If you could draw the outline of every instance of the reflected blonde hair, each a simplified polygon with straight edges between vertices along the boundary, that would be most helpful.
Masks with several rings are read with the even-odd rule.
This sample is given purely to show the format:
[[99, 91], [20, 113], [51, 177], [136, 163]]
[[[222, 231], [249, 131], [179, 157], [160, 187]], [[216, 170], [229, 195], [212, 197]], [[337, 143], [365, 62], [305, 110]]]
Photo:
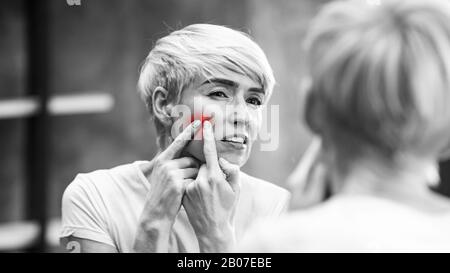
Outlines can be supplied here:
[[[152, 95], [156, 87], [160, 86], [168, 90], [169, 100], [178, 101], [183, 90], [194, 82], [199, 76], [210, 77], [218, 72], [226, 72], [230, 71], [247, 76], [259, 83], [269, 96], [272, 92], [275, 82], [272, 69], [262, 49], [245, 33], [222, 26], [207, 24], [195, 24], [173, 32], [158, 40], [146, 59], [141, 69], [138, 84], [138, 91], [153, 118]], [[155, 124], [159, 135], [164, 131], [162, 123], [155, 119]]]
[[329, 143], [346, 155], [354, 158], [369, 148], [390, 158], [402, 152], [435, 157], [450, 139], [450, 2], [442, 0], [381, 0], [379, 5], [371, 5], [366, 1], [337, 1], [325, 6], [312, 23], [305, 43], [311, 80], [310, 92], [305, 114], [308, 125]]

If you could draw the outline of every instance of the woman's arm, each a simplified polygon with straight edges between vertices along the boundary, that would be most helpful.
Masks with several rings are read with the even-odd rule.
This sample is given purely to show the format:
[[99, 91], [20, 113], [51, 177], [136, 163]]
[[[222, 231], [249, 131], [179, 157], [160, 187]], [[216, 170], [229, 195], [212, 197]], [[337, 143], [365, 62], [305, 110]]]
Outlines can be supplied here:
[[182, 204], [182, 200], [187, 185], [195, 179], [198, 173], [199, 164], [196, 160], [190, 157], [178, 158], [180, 153], [190, 140], [200, 125], [199, 121], [195, 121], [189, 126], [175, 139], [171, 145], [154, 159], [151, 163], [145, 164], [140, 166], [142, 171], [149, 181], [151, 188], [141, 215], [134, 244], [134, 251], [139, 252], [168, 252], [169, 248], [169, 240], [173, 225], [180, 209]]
[[117, 249], [113, 246], [91, 240], [79, 238], [72, 236], [61, 239], [61, 245], [66, 252], [73, 253], [118, 253]]

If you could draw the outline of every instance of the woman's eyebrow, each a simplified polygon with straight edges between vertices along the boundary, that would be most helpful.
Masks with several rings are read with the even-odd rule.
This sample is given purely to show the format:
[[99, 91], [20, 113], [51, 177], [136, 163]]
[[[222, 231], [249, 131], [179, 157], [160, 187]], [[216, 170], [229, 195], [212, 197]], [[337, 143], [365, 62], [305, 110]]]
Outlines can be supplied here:
[[253, 88], [249, 88], [250, 93], [251, 92], [260, 93], [260, 94], [265, 95], [266, 93], [264, 89], [263, 88], [255, 87], [251, 87]]
[[226, 79], [222, 78], [210, 78], [212, 79], [207, 79], [206, 81], [202, 83], [202, 85], [210, 83], [215, 83], [225, 85], [236, 88], [237, 87], [240, 85], [238, 83], [231, 80]]
[[[229, 86], [235, 88], [239, 87], [239, 85], [238, 83], [228, 79], [220, 78], [210, 78], [212, 79], [207, 79], [206, 81], [202, 83], [202, 85], [206, 84], [215, 83]], [[252, 87], [247, 90], [258, 93], [260, 93], [264, 95], [266, 93], [264, 89], [259, 87]]]

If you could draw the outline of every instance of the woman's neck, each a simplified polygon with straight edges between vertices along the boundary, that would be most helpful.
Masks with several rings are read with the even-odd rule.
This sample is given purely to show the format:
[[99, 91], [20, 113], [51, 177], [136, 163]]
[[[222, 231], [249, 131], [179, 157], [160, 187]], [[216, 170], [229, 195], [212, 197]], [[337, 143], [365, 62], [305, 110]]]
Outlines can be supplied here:
[[395, 163], [389, 164], [390, 161], [384, 161], [369, 159], [362, 159], [352, 164], [345, 176], [336, 171], [332, 172], [333, 189], [337, 194], [350, 195], [370, 195], [390, 199], [418, 207], [425, 205], [425, 208], [431, 200], [434, 206], [433, 198], [430, 198], [432, 194], [428, 185], [437, 175], [437, 164], [432, 160], [421, 160], [410, 157], [408, 158], [405, 157], [396, 159]]

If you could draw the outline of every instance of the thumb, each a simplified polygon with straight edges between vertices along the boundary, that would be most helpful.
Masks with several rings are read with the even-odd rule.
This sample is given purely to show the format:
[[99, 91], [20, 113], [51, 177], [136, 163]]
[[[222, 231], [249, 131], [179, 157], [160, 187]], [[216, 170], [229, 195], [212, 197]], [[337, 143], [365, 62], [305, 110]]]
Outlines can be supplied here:
[[232, 164], [223, 158], [219, 158], [219, 164], [222, 170], [226, 176], [226, 180], [229, 182], [232, 188], [235, 192], [237, 192], [239, 188], [239, 179], [240, 169], [238, 165]]

